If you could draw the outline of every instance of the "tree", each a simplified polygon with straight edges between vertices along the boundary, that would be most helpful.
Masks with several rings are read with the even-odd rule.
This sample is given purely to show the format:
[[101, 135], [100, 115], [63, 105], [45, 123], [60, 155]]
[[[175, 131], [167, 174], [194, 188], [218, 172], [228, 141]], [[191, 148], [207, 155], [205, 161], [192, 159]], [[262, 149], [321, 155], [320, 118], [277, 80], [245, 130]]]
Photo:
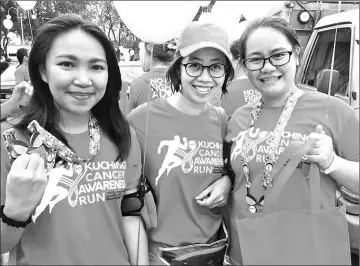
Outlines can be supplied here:
[[126, 26], [122, 21], [119, 16], [112, 2], [113, 1], [90, 1], [88, 5], [88, 10], [90, 11], [92, 20], [95, 23], [103, 30], [109, 39], [113, 42], [115, 47], [121, 46], [132, 49], [137, 53], [139, 49], [138, 46], [140, 39], [135, 36]]

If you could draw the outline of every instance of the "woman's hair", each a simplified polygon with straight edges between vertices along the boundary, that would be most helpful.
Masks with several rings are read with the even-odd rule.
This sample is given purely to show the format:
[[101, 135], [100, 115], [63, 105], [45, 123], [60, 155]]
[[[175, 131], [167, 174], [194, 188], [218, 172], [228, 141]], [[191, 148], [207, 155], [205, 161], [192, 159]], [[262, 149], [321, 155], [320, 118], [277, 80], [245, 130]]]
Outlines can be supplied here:
[[80, 30], [90, 35], [100, 42], [105, 52], [108, 69], [108, 80], [105, 93], [101, 100], [91, 109], [92, 114], [97, 120], [101, 129], [112, 141], [116, 146], [119, 152], [116, 160], [124, 160], [129, 155], [131, 141], [131, 137], [129, 124], [120, 111], [118, 101], [122, 83], [120, 71], [112, 44], [98, 26], [90, 22], [83, 19], [78, 15], [74, 14], [63, 14], [56, 17], [40, 27], [34, 40], [29, 59], [29, 73], [32, 84], [34, 88], [33, 95], [28, 106], [26, 107], [24, 116], [20, 122], [15, 126], [20, 129], [25, 129], [32, 120], [38, 120], [39, 124], [64, 143], [68, 145], [63, 132], [59, 126], [60, 117], [48, 84], [41, 79], [40, 68], [45, 67], [46, 59], [55, 39], [61, 34], [74, 30]]
[[[178, 92], [182, 90], [180, 88], [181, 82], [180, 72], [181, 62], [183, 58], [180, 54], [180, 52], [177, 52], [175, 56], [174, 60], [169, 67], [167, 72], [166, 75], [168, 82], [172, 83], [173, 87], [173, 92]], [[231, 63], [227, 57], [225, 55], [226, 61], [226, 66], [225, 79], [222, 88], [222, 92], [223, 94], [227, 93], [227, 83], [233, 79], [235, 74], [234, 73], [234, 69]]]
[[27, 56], [28, 56], [28, 50], [25, 48], [19, 48], [17, 51], [16, 55], [19, 63], [18, 67], [19, 66], [23, 63], [23, 61], [24, 57]]
[[[173, 47], [171, 42], [166, 42], [168, 43], [160, 44], [152, 44], [153, 46], [153, 57], [157, 58], [160, 61], [165, 63], [169, 63], [173, 61], [175, 54], [175, 48]], [[146, 53], [149, 55], [151, 55], [151, 50], [148, 49], [148, 43], [145, 42], [144, 44]]]
[[240, 51], [239, 47], [240, 39], [236, 39], [238, 40], [233, 41], [230, 46], [230, 52], [234, 60], [238, 60], [240, 56]]
[[250, 22], [242, 34], [239, 41], [239, 59], [241, 63], [245, 59], [246, 51], [246, 45], [249, 35], [257, 29], [260, 28], [271, 28], [276, 30], [283, 34], [292, 46], [292, 48], [299, 48], [299, 62], [301, 62], [300, 45], [298, 38], [295, 31], [285, 19], [279, 17], [273, 16], [267, 16], [269, 17], [264, 17], [256, 19]]

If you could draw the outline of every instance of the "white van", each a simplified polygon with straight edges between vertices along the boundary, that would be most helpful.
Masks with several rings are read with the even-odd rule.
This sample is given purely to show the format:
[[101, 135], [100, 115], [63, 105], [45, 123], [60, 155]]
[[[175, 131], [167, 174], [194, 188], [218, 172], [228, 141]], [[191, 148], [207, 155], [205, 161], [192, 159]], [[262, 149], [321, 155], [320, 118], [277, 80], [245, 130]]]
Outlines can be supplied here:
[[[324, 93], [330, 94], [343, 100], [353, 107], [359, 118], [359, 16], [359, 9], [353, 10], [327, 16], [319, 20], [314, 29], [305, 49], [300, 70], [297, 77], [301, 87], [317, 90]], [[357, 256], [356, 263], [358, 266], [359, 254], [359, 247], [360, 243], [358, 234], [359, 230], [359, 195], [354, 194], [342, 187], [337, 192], [337, 206], [345, 205], [346, 209], [349, 228], [350, 244], [353, 257]]]
[[[342, 99], [353, 107], [359, 117], [359, 22], [359, 9], [355, 9], [348, 11], [339, 13], [321, 18], [314, 28], [313, 32], [308, 42], [304, 53], [302, 66], [299, 72], [298, 80], [301, 84], [314, 87], [319, 91], [328, 94], [330, 77], [332, 79], [330, 93], [332, 95]], [[332, 59], [334, 54], [334, 60]]]

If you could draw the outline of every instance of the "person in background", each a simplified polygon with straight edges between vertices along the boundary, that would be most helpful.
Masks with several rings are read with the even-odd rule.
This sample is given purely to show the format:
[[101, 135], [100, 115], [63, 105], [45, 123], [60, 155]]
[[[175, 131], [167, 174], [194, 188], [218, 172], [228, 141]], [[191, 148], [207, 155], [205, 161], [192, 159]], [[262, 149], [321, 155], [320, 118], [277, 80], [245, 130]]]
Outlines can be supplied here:
[[[178, 39], [175, 57], [166, 74], [176, 93], [167, 98], [158, 98], [148, 103], [143, 104], [132, 110], [128, 116], [129, 121], [137, 133], [141, 149], [144, 154], [144, 172], [154, 190], [157, 200], [158, 224], [156, 229], [148, 231], [150, 265], [216, 265], [222, 265], [227, 242], [222, 225], [223, 219], [222, 207], [226, 204], [232, 182], [230, 177], [222, 172], [223, 162], [223, 142], [227, 121], [226, 112], [220, 107], [215, 107], [207, 103], [220, 91], [226, 93], [227, 82], [233, 78], [234, 72], [229, 51], [230, 47], [227, 32], [216, 24], [196, 22], [189, 23]], [[211, 247], [216, 246], [216, 252]], [[196, 254], [202, 254], [198, 259]]]
[[240, 52], [239, 47], [239, 39], [233, 42], [230, 47], [230, 51], [232, 55], [232, 61], [235, 71], [235, 77], [233, 81], [228, 84], [227, 88], [228, 92], [222, 97], [221, 101], [221, 105], [225, 110], [228, 116], [229, 121], [235, 110], [244, 105], [259, 98], [261, 95], [253, 86], [249, 81], [243, 68], [239, 61]]
[[[336, 207], [336, 190], [339, 185], [359, 195], [359, 122], [353, 109], [341, 100], [335, 97], [317, 92], [304, 91], [298, 88], [295, 82], [296, 73], [301, 61], [301, 48], [295, 31], [284, 19], [277, 17], [263, 17], [250, 22], [240, 38], [239, 45], [239, 60], [245, 70], [250, 82], [262, 95], [260, 99], [237, 109], [229, 122], [226, 140], [231, 146], [229, 161], [236, 176], [235, 187], [230, 197], [228, 206], [230, 210], [230, 240], [229, 255], [232, 265], [242, 265], [242, 258], [240, 246], [241, 239], [238, 238], [236, 220], [258, 215], [263, 215], [262, 208], [266, 199], [263, 192], [272, 185], [272, 180], [263, 177], [271, 176], [273, 166], [280, 155], [285, 152], [289, 152], [289, 146], [296, 141], [304, 143], [309, 140], [315, 141], [313, 147], [306, 153], [294, 174], [297, 178], [290, 178], [280, 195], [276, 206], [278, 210], [309, 209], [309, 187], [307, 178], [309, 171], [309, 163], [317, 163], [321, 172], [321, 205], [323, 209]], [[254, 256], [261, 256], [255, 249]]]
[[[118, 104], [118, 96], [121, 86], [121, 77], [115, 53], [111, 43], [99, 27], [75, 14], [63, 14], [54, 18], [39, 28], [35, 37], [29, 59], [29, 67], [33, 90], [30, 104], [26, 108], [20, 121], [15, 124], [2, 123], [1, 156], [1, 253], [10, 252], [9, 264], [40, 265], [148, 265], [147, 239], [141, 218], [135, 213], [130, 213], [132, 206], [124, 206], [123, 197], [137, 192], [141, 171], [141, 160], [139, 144], [135, 132], [121, 113]], [[31, 136], [27, 128], [30, 123], [37, 128], [38, 133]], [[6, 146], [15, 134], [18, 141]], [[40, 145], [37, 138], [51, 140]], [[33, 147], [31, 151], [25, 152], [29, 144]], [[129, 209], [126, 213], [122, 209]]]
[[24, 48], [19, 48], [21, 49], [18, 49], [16, 54], [19, 64], [16, 69], [15, 72], [15, 84], [18, 84], [22, 82], [23, 81], [29, 82], [30, 80], [28, 69], [28, 59], [29, 57], [28, 50]]
[[166, 72], [170, 63], [171, 63], [174, 58], [175, 53], [175, 49], [170, 41], [169, 43], [160, 44], [140, 43], [140, 56], [142, 68], [145, 73], [140, 77], [133, 80], [130, 85], [130, 90], [128, 106], [128, 112], [140, 105], [151, 100], [158, 98], [168, 97], [173, 94], [171, 84], [166, 79]]
[[2, 121], [10, 117], [17, 117], [22, 114], [22, 109], [29, 104], [33, 90], [32, 86], [28, 83], [28, 82], [24, 81], [14, 86], [12, 91], [12, 95], [10, 99], [1, 104], [1, 121]]

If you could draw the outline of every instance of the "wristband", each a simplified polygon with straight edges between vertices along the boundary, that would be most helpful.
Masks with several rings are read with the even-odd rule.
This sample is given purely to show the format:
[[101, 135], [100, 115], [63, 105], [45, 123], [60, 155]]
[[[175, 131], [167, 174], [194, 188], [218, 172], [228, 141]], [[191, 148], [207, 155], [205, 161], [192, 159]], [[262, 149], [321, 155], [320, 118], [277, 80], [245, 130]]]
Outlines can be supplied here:
[[30, 222], [31, 224], [32, 219], [31, 218], [31, 214], [28, 219], [28, 220], [23, 222], [14, 220], [6, 216], [3, 211], [5, 206], [3, 205], [1, 205], [0, 210], [0, 214], [2, 222], [10, 226], [18, 228], [25, 228]]
[[330, 165], [324, 170], [319, 170], [323, 173], [327, 175], [336, 170], [340, 167], [339, 162], [339, 158], [334, 152], [333, 154], [333, 159]]

